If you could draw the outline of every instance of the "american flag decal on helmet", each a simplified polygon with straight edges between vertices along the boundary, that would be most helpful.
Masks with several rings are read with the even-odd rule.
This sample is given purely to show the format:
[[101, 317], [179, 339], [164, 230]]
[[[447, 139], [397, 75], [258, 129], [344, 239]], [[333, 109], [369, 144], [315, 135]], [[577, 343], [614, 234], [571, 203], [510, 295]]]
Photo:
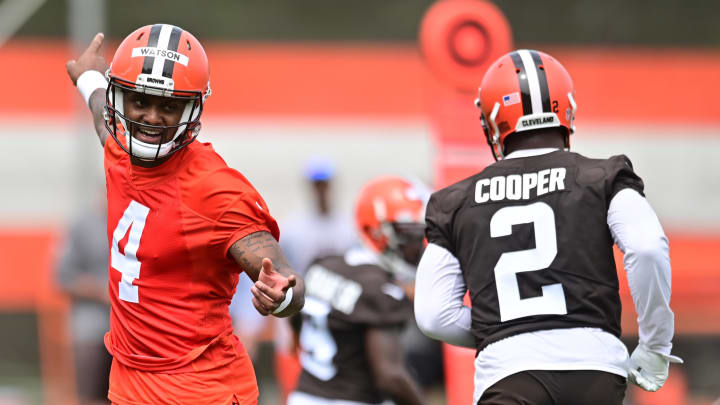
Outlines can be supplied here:
[[503, 96], [503, 102], [504, 106], [508, 106], [516, 104], [521, 102], [521, 98], [518, 92], [513, 92], [513, 93]]

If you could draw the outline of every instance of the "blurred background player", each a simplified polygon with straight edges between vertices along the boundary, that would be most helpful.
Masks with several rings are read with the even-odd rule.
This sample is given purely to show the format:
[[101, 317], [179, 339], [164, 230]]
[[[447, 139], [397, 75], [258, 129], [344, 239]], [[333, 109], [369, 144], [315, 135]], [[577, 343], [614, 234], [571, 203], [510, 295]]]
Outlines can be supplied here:
[[[303, 170], [303, 180], [310, 195], [310, 206], [290, 214], [289, 218], [281, 223], [283, 235], [280, 245], [285, 253], [292, 268], [303, 274], [313, 260], [322, 257], [342, 254], [357, 241], [349, 218], [336, 209], [334, 195], [334, 186], [336, 179], [336, 170], [334, 162], [325, 156], [315, 155], [306, 161]], [[288, 321], [284, 319], [276, 319], [273, 324], [275, 359], [275, 372], [285, 400], [290, 392], [296, 387], [300, 371], [296, 350], [297, 345]]]
[[283, 234], [280, 244], [287, 256], [288, 260], [292, 267], [302, 274], [313, 260], [319, 257], [340, 254], [346, 251], [356, 240], [350, 218], [337, 210], [333, 196], [336, 177], [336, 170], [335, 165], [330, 159], [323, 156], [314, 156], [305, 163], [303, 177], [310, 195], [310, 206], [301, 211], [291, 213], [287, 220], [280, 223]]
[[71, 338], [75, 370], [76, 393], [81, 405], [107, 404], [108, 378], [112, 359], [104, 345], [103, 337], [109, 328], [110, 302], [108, 291], [108, 249], [104, 195], [102, 200], [89, 204], [89, 208], [75, 217], [69, 226], [56, 265], [56, 275], [59, 288], [70, 298], [71, 306], [69, 329]]
[[412, 308], [402, 284], [411, 282], [423, 248], [423, 218], [426, 196], [422, 188], [402, 178], [384, 177], [369, 182], [361, 191], [356, 203], [356, 224], [363, 243], [339, 256], [329, 256], [315, 261], [306, 273], [308, 295], [299, 333], [301, 373], [297, 389], [289, 396], [288, 405], [377, 404], [388, 398], [399, 404], [425, 404], [419, 388], [405, 369], [400, 336], [404, 324], [412, 319]]
[[228, 309], [241, 270], [256, 283], [251, 287], [253, 306], [263, 315], [290, 316], [302, 308], [304, 297], [302, 280], [295, 276], [277, 242], [279, 229], [262, 197], [240, 173], [228, 167], [208, 143], [193, 142], [199, 133], [201, 111], [210, 92], [208, 60], [203, 47], [191, 33], [166, 23], [143, 26], [126, 37], [116, 50], [110, 69], [100, 51], [104, 35], [98, 33], [80, 58], [67, 62], [68, 75], [88, 103], [99, 139], [104, 149], [108, 207], [108, 239], [112, 241], [109, 278], [111, 306], [110, 331], [104, 340], [113, 357], [108, 398], [116, 404], [133, 404], [142, 401], [155, 404], [174, 403], [212, 404], [257, 403], [258, 391], [252, 364], [233, 331]]
[[[486, 139], [497, 162], [473, 176], [432, 194], [426, 216], [428, 245], [417, 272], [415, 311], [418, 324], [427, 335], [457, 345], [476, 348], [474, 403], [487, 405], [514, 404], [623, 404], [626, 386], [625, 378], [648, 391], [658, 391], [668, 377], [669, 362], [682, 362], [671, 354], [675, 318], [669, 306], [671, 273], [667, 239], [655, 214], [643, 195], [644, 182], [634, 173], [629, 159], [624, 154], [607, 159], [591, 159], [568, 151], [576, 109], [573, 82], [562, 64], [547, 54], [531, 50], [518, 50], [501, 57], [489, 67], [480, 87], [477, 104], [481, 111]], [[620, 302], [618, 281], [612, 247], [614, 241], [625, 254], [625, 269], [638, 316], [639, 343], [628, 360], [627, 348], [620, 340]], [[465, 291], [469, 290], [472, 307], [463, 306]]]

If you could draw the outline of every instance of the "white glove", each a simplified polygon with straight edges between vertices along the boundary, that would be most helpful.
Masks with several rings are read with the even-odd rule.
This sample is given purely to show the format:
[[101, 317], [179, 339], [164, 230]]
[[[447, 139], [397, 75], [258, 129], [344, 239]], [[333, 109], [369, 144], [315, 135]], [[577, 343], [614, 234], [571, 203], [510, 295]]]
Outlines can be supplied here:
[[660, 354], [649, 350], [645, 346], [638, 345], [632, 354], [628, 362], [628, 381], [638, 386], [647, 391], [653, 392], [659, 390], [663, 385], [668, 377], [669, 363], [683, 363], [682, 359], [676, 356]]

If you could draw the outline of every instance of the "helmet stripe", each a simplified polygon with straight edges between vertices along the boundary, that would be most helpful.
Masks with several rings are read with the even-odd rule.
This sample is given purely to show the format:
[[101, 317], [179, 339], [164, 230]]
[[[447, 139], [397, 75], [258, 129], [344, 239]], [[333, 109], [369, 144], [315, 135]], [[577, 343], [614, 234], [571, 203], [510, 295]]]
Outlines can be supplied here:
[[515, 51], [510, 53], [511, 58], [514, 64], [515, 68], [519, 70], [518, 75], [518, 81], [521, 95], [523, 110], [523, 115], [528, 115], [533, 113], [531, 97], [527, 77], [525, 66], [519, 53], [519, 51]]
[[[167, 49], [171, 51], [177, 51], [182, 31], [179, 27], [173, 26], [168, 43]], [[172, 78], [174, 67], [176, 62], [170, 59], [166, 59], [164, 63], [162, 74], [163, 76], [168, 78]]]
[[[156, 24], [152, 26], [148, 40], [147, 47], [156, 47], [159, 39], [162, 24]], [[152, 70], [154, 64], [155, 56], [146, 56], [144, 60], [143, 66], [142, 73], [147, 74], [151, 74]]]
[[538, 76], [537, 68], [529, 51], [527, 50], [517, 50], [524, 66], [532, 105], [532, 113], [535, 114], [542, 113], [543, 109], [542, 96]]
[[540, 69], [539, 67], [544, 65], [540, 56], [538, 52], [534, 50], [529, 50], [536, 68], [541, 97], [542, 102], [543, 112], [551, 112], [549, 90], [546, 75], [545, 69]]

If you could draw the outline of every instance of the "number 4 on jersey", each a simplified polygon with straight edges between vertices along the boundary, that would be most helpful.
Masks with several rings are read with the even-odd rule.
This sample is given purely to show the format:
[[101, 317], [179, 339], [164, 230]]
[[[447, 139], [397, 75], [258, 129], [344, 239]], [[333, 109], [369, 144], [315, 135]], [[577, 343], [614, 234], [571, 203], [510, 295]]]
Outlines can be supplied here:
[[[149, 211], [149, 208], [135, 201], [131, 201], [124, 213], [113, 233], [111, 251], [111, 267], [122, 273], [122, 277], [119, 283], [119, 299], [130, 302], [138, 303], [138, 286], [133, 285], [133, 280], [139, 278], [141, 264], [136, 255]], [[126, 235], [129, 230], [128, 241], [124, 250], [124, 254], [120, 252], [118, 244]]]

